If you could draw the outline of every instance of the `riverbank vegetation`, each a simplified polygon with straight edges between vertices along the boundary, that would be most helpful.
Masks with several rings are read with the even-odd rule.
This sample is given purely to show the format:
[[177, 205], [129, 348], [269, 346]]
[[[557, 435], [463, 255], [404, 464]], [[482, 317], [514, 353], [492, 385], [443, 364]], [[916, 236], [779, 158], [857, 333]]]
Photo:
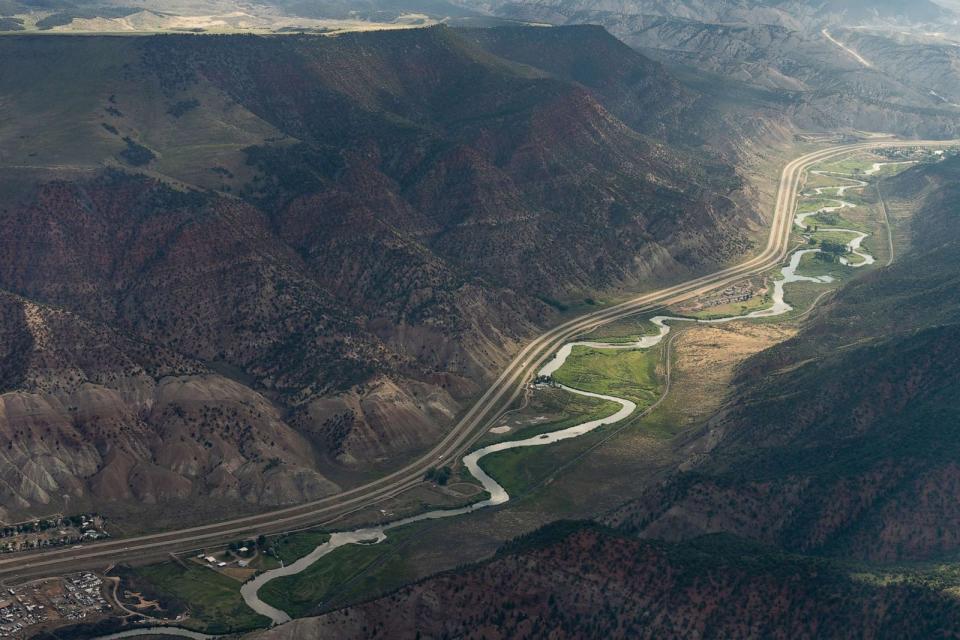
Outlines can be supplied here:
[[600, 327], [578, 338], [579, 340], [601, 342], [609, 344], [625, 344], [634, 343], [644, 336], [656, 335], [660, 330], [649, 322], [650, 314], [644, 314], [619, 320]]
[[657, 368], [660, 358], [660, 349], [634, 350], [617, 350], [599, 349], [579, 346], [574, 348], [566, 363], [553, 376], [556, 381], [566, 386], [594, 393], [628, 399], [636, 403], [641, 410], [656, 400], [660, 383]]
[[187, 609], [187, 617], [180, 626], [206, 633], [215, 634], [235, 633], [268, 626], [269, 620], [250, 609], [244, 602], [240, 593], [240, 582], [207, 567], [189, 561], [181, 563], [166, 562], [135, 568], [134, 572], [138, 580], [147, 582], [159, 593], [182, 604]]
[[409, 580], [410, 572], [405, 559], [398, 551], [417, 532], [420, 525], [412, 525], [391, 531], [385, 540], [377, 544], [351, 544], [336, 549], [299, 574], [278, 578], [267, 583], [260, 589], [259, 596], [263, 601], [288, 613], [293, 617], [301, 617], [329, 608], [336, 603], [342, 603], [355, 598], [356, 594], [377, 594], [400, 586]]
[[510, 430], [500, 433], [488, 433], [478, 443], [477, 448], [498, 442], [510, 440], [519, 440], [568, 428], [587, 421], [598, 419], [616, 412], [619, 408], [618, 404], [610, 401], [573, 394], [558, 388], [537, 390], [525, 408], [505, 417], [502, 422]]

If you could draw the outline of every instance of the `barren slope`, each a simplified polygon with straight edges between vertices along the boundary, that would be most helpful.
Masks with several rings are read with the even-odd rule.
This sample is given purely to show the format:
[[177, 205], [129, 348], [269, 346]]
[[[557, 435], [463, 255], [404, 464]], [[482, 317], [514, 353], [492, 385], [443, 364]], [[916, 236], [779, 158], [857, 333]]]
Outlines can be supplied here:
[[[212, 494], [254, 504], [301, 501], [350, 482], [431, 444], [520, 343], [554, 321], [564, 305], [615, 287], [644, 287], [711, 267], [743, 253], [755, 214], [744, 204], [736, 171], [718, 159], [671, 148], [639, 131], [676, 136], [690, 98], [663, 69], [595, 29], [555, 29], [553, 46], [582, 52], [589, 64], [576, 74], [524, 54], [543, 44], [535, 30], [512, 29], [508, 50], [483, 49], [469, 33], [435, 28], [337, 37], [0, 38], [0, 100], [11, 117], [0, 122], [0, 219], [0, 286], [22, 301], [117, 335], [118, 347], [100, 364], [107, 368], [138, 360], [130, 344], [162, 349], [191, 368], [189, 385], [165, 373], [150, 374], [140, 395], [106, 394], [98, 406], [114, 417], [97, 428], [133, 436], [122, 446], [112, 438], [74, 438], [56, 455], [22, 446], [5, 473], [11, 510], [51, 510], [68, 496], [158, 502]], [[80, 375], [70, 389], [40, 386], [12, 372], [5, 377], [7, 393], [37, 393], [35, 420], [66, 431], [58, 393], [76, 393], [88, 379]], [[201, 409], [154, 410], [183, 395], [208, 398]], [[73, 370], [71, 358], [58, 349], [44, 355], [49, 372]], [[655, 125], [624, 105], [641, 89]], [[15, 322], [12, 349], [30, 350], [22, 320]], [[234, 417], [227, 408], [240, 399], [257, 410]], [[24, 437], [21, 426], [7, 429], [6, 449]], [[254, 474], [283, 474], [284, 482], [254, 482]], [[13, 372], [30, 369], [18, 355], [8, 365]], [[623, 71], [603, 75], [602, 57]], [[50, 477], [38, 481], [32, 465], [42, 466]], [[51, 329], [51, 345], [67, 340]], [[665, 123], [658, 113], [681, 114]]]

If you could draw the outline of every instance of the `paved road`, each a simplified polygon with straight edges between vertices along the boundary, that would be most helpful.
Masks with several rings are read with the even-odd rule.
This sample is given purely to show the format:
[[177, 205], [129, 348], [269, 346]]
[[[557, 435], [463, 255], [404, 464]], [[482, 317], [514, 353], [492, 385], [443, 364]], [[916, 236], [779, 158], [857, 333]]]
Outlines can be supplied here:
[[958, 141], [884, 141], [858, 143], [833, 147], [805, 155], [790, 162], [783, 170], [768, 242], [760, 254], [738, 265], [676, 285], [644, 294], [626, 302], [576, 318], [550, 330], [534, 340], [522, 350], [474, 405], [431, 451], [406, 466], [379, 479], [330, 497], [265, 513], [182, 529], [85, 545], [81, 548], [58, 548], [44, 551], [0, 556], [0, 581], [9, 582], [44, 575], [52, 575], [124, 561], [142, 561], [262, 533], [273, 533], [326, 522], [401, 493], [420, 483], [426, 470], [440, 462], [452, 461], [464, 454], [485, 431], [489, 424], [522, 394], [526, 383], [546, 360], [561, 346], [575, 337], [621, 318], [689, 299], [728, 285], [748, 275], [764, 271], [782, 262], [788, 253], [793, 212], [806, 169], [816, 163], [857, 150], [909, 146], [955, 146]]

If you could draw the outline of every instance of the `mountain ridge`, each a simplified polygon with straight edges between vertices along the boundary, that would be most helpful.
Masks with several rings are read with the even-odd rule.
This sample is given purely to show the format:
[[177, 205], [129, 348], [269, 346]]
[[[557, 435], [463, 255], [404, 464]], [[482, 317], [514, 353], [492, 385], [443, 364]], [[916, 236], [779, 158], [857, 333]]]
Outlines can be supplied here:
[[[26, 61], [0, 76], [0, 92], [15, 117], [0, 128], [4, 192], [0, 287], [40, 308], [63, 311], [136, 343], [163, 344], [195, 367], [191, 391], [211, 385], [209, 401], [191, 400], [210, 423], [186, 435], [166, 425], [171, 418], [128, 411], [130, 400], [112, 395], [119, 430], [137, 414], [137, 431], [121, 461], [105, 439], [96, 454], [134, 487], [168, 485], [175, 499], [214, 492], [248, 504], [294, 502], [327, 494], [380, 466], [413, 454], [437, 439], [487, 380], [524, 340], [557, 319], [564, 304], [607, 288], [647, 286], [729, 260], [750, 247], [746, 229], [760, 220], [741, 195], [742, 180], [718, 153], [705, 159], [633, 129], [602, 104], [625, 112], [623, 98], [643, 90], [652, 115], [681, 110], [690, 100], [664, 70], [594, 29], [560, 31], [550, 36], [588, 53], [598, 41], [622, 59], [621, 72], [585, 86], [562, 69], [542, 70], [487, 50], [463, 32], [441, 28], [338, 36], [158, 36], [147, 38], [24, 36], [0, 39], [0, 62]], [[84, 485], [93, 467], [71, 467], [69, 450], [33, 459], [23, 450], [13, 471], [32, 461], [48, 473], [44, 491], [20, 490], [15, 471], [8, 492], [32, 505], [55, 504], [66, 490], [75, 502], [110, 495]], [[239, 393], [249, 404], [274, 408], [224, 435], [212, 451], [208, 434], [228, 427], [219, 405]], [[236, 474], [266, 469], [291, 479], [272, 496], [246, 487]], [[521, 30], [500, 34], [499, 45], [518, 53], [536, 33]], [[113, 389], [134, 383], [82, 374], [71, 385]], [[55, 394], [62, 391], [29, 386], [11, 370], [7, 393]], [[160, 460], [161, 485], [132, 471]], [[50, 408], [50, 422], [65, 435], [77, 425]], [[10, 335], [23, 335], [23, 320], [11, 322]], [[270, 442], [297, 443], [272, 452]], [[264, 436], [264, 449], [244, 448]], [[69, 61], [83, 59], [84, 73]]]

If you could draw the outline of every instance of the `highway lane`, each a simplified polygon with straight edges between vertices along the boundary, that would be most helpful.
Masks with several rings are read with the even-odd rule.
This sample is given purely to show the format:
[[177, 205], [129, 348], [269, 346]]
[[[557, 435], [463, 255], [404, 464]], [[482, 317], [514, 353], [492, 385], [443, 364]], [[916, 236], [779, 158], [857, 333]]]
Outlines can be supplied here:
[[483, 395], [432, 450], [404, 467], [376, 480], [333, 496], [264, 513], [182, 529], [85, 545], [81, 548], [60, 548], [37, 552], [0, 556], [0, 580], [8, 581], [41, 575], [51, 575], [112, 562], [143, 560], [238, 538], [289, 530], [308, 525], [329, 523], [341, 516], [397, 495], [420, 483], [426, 470], [440, 463], [453, 461], [466, 452], [485, 431], [490, 422], [511, 405], [523, 392], [525, 385], [542, 363], [571, 338], [622, 318], [686, 300], [727, 285], [749, 275], [764, 271], [782, 262], [788, 253], [793, 212], [806, 169], [813, 164], [858, 150], [907, 146], [951, 146], [957, 141], [885, 141], [856, 143], [832, 147], [804, 155], [788, 163], [782, 173], [768, 241], [762, 252], [740, 264], [666, 288], [644, 294], [626, 302], [573, 319], [546, 332], [525, 346]]

